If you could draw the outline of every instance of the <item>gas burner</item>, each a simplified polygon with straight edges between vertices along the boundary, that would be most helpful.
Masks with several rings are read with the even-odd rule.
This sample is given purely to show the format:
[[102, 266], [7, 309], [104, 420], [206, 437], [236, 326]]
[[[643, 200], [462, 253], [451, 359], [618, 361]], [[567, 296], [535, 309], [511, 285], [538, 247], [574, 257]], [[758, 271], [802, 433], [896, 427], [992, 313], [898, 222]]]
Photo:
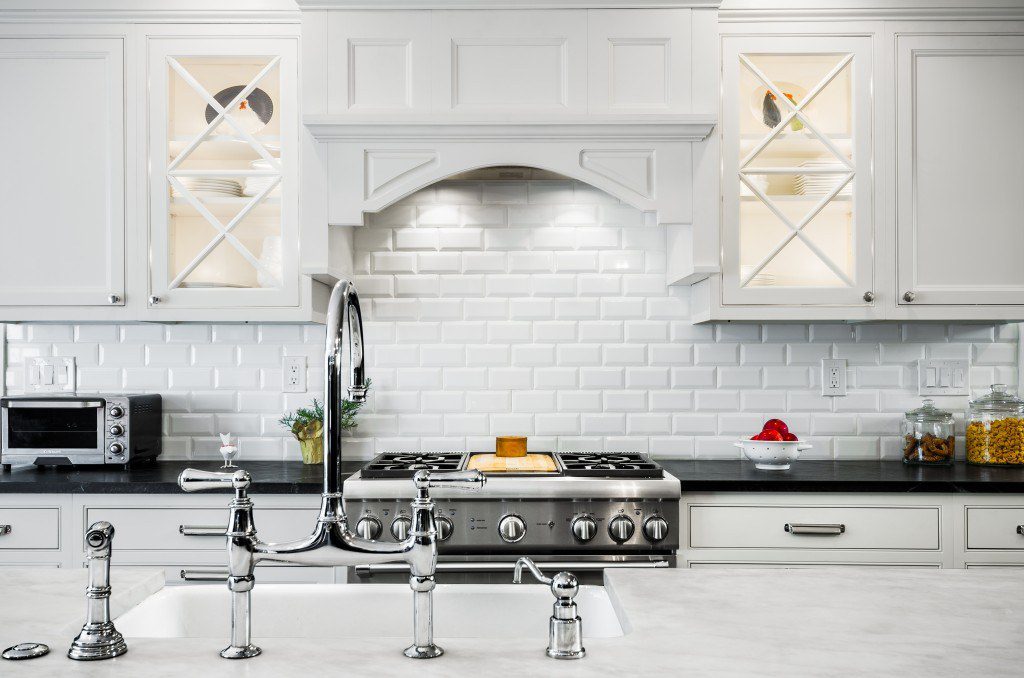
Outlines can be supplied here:
[[563, 452], [558, 455], [564, 468], [565, 476], [584, 477], [601, 477], [618, 478], [622, 477], [639, 478], [659, 478], [663, 476], [662, 468], [643, 453], [583, 453]]
[[385, 452], [377, 457], [362, 469], [362, 476], [368, 478], [411, 478], [414, 473], [419, 470], [440, 471], [457, 471], [463, 467], [464, 452], [414, 453]]

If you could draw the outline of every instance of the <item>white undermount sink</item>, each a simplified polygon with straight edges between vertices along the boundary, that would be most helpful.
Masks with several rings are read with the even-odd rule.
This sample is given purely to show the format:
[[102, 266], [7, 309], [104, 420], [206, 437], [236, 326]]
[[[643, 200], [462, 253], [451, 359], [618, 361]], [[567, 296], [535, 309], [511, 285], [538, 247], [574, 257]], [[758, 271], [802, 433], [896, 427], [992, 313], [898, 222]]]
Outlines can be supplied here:
[[[345, 585], [341, 584], [257, 584], [253, 591], [252, 628], [253, 638], [324, 638], [409, 637], [412, 633], [412, 593], [406, 584]], [[434, 635], [439, 638], [545, 638], [554, 598], [546, 585], [462, 584], [437, 586], [434, 593]], [[166, 587], [116, 619], [117, 628], [125, 637], [190, 638], [228, 638], [230, 600], [227, 588], [219, 586]], [[584, 638], [603, 638], [623, 636], [623, 626], [604, 587], [582, 586], [576, 599], [583, 622]]]

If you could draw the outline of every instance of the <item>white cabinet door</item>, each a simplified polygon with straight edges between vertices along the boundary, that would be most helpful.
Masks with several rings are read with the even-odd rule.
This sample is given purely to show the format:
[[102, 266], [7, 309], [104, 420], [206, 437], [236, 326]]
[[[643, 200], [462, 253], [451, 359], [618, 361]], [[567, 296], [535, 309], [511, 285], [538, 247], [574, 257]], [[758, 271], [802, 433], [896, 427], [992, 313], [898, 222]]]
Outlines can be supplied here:
[[0, 224], [0, 305], [21, 306], [56, 305], [109, 305], [111, 295], [118, 296], [117, 305], [124, 298], [125, 178], [124, 136], [125, 126], [123, 43], [120, 39], [67, 38], [0, 38], [0, 203], [4, 212]]
[[725, 305], [803, 305], [866, 306], [865, 293], [872, 289], [873, 258], [871, 102], [872, 46], [870, 37], [790, 36], [728, 36], [723, 39], [723, 97], [721, 123], [723, 158], [723, 265], [722, 298]]
[[150, 308], [157, 316], [162, 309], [293, 307], [299, 304], [297, 174], [297, 40], [289, 38], [159, 38], [149, 39], [150, 241]]
[[1024, 171], [1024, 125], [1020, 124], [1024, 103], [1024, 36], [1018, 35], [898, 35], [896, 46], [896, 206], [898, 303], [903, 305], [958, 304], [983, 305], [1024, 304]]

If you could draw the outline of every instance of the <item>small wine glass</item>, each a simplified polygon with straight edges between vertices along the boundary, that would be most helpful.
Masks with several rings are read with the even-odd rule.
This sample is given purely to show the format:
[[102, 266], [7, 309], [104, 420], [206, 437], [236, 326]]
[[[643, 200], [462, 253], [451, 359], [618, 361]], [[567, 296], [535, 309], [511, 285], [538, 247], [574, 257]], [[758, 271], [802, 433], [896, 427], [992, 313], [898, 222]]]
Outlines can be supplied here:
[[239, 455], [239, 447], [231, 440], [231, 433], [226, 434], [220, 434], [222, 444], [219, 450], [221, 455], [224, 459], [224, 463], [221, 468], [237, 468], [231, 461]]

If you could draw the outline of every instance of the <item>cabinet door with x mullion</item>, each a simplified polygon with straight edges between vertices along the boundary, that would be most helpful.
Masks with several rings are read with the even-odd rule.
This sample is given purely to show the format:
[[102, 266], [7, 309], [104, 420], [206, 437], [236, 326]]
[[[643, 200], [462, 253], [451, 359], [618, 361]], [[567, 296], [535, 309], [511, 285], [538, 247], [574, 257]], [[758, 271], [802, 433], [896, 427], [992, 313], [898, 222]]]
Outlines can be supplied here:
[[872, 281], [871, 46], [870, 38], [835, 36], [730, 36], [723, 39], [723, 303], [742, 305], [866, 305]]
[[297, 119], [296, 103], [297, 41], [283, 38], [152, 38], [149, 43], [150, 237], [150, 294], [148, 302], [151, 309], [270, 307], [296, 306], [299, 301], [296, 177]]

